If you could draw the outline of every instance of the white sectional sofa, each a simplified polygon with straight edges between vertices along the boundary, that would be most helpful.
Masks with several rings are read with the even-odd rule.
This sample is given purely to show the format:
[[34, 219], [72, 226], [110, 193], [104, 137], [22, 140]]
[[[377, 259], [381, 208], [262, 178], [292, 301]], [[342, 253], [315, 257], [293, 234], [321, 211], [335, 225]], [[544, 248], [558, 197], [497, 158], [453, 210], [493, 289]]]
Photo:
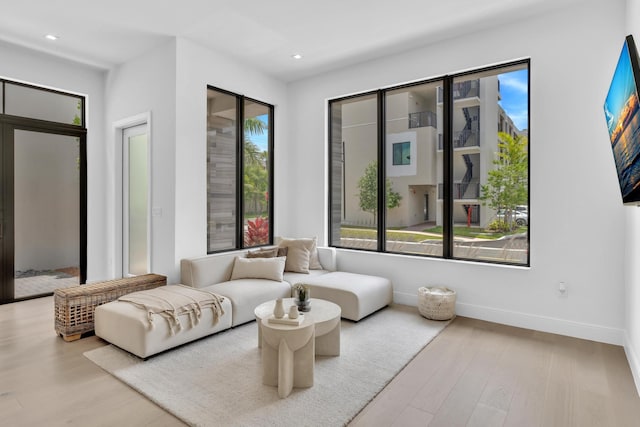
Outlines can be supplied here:
[[251, 321], [255, 319], [254, 308], [264, 302], [278, 298], [287, 298], [292, 296], [292, 285], [302, 281], [307, 278], [323, 275], [335, 270], [336, 264], [336, 252], [334, 248], [318, 247], [318, 254], [323, 270], [309, 270], [309, 274], [289, 272], [285, 271], [281, 282], [256, 278], [231, 280], [234, 261], [237, 256], [245, 256], [246, 251], [210, 255], [181, 260], [181, 283], [198, 288], [204, 288], [217, 294], [222, 295], [231, 300], [232, 308], [232, 327]]
[[[142, 358], [146, 358], [154, 354], [255, 319], [254, 308], [265, 301], [292, 296], [292, 286], [297, 283], [309, 283], [312, 297], [330, 300], [341, 306], [343, 317], [356, 321], [393, 302], [392, 287], [389, 280], [381, 277], [336, 272], [336, 252], [335, 248], [317, 247], [318, 256], [322, 269], [310, 269], [308, 273], [283, 272], [282, 280], [271, 280], [255, 277], [232, 280], [236, 257], [244, 258], [248, 251], [236, 251], [181, 260], [181, 280], [182, 284], [205, 290], [223, 297], [224, 314], [214, 326], [209, 311], [203, 310], [202, 318], [196, 325], [172, 335], [169, 328], [160, 321], [154, 321], [155, 326], [151, 328], [145, 311], [127, 302], [115, 301], [97, 307], [95, 311], [95, 329], [96, 335]], [[185, 317], [181, 322], [188, 323], [189, 319]]]

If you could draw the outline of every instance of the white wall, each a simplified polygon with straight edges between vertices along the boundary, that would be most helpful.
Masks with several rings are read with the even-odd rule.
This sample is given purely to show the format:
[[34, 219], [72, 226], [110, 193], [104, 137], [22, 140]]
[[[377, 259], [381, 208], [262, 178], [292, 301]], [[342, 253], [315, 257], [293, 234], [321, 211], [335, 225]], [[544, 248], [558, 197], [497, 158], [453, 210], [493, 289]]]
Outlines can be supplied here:
[[[327, 214], [326, 199], [326, 99], [343, 95], [525, 57], [531, 57], [531, 268], [523, 268], [340, 250], [339, 269], [388, 276], [394, 281], [395, 301], [416, 305], [417, 288], [424, 285], [446, 285], [458, 290], [458, 314], [622, 345], [624, 324], [624, 215], [602, 110], [602, 105], [623, 37], [625, 1], [602, 2], [588, 0], [581, 3], [579, 20], [573, 7], [514, 23], [500, 22], [495, 28], [290, 84], [288, 124], [291, 132], [286, 146], [279, 140], [278, 151], [287, 153], [278, 191], [296, 195], [295, 203], [285, 205], [295, 208], [278, 211], [284, 234], [303, 236], [318, 235], [322, 243], [326, 243]], [[559, 281], [567, 283], [568, 297], [559, 297], [556, 291]], [[324, 158], [324, 162], [306, 160]]]
[[108, 228], [109, 246], [109, 257], [102, 260], [108, 267], [110, 277], [121, 277], [117, 267], [122, 250], [119, 223], [121, 216], [121, 190], [118, 185], [122, 172], [120, 148], [114, 123], [138, 115], [150, 112], [151, 126], [149, 145], [151, 152], [151, 207], [161, 214], [152, 217], [151, 226], [151, 272], [167, 275], [169, 281], [176, 282], [180, 274], [174, 268], [175, 191], [176, 115], [176, 87], [175, 83], [176, 69], [176, 45], [174, 40], [110, 71], [107, 81], [106, 132], [105, 143], [107, 155], [102, 161], [106, 163], [105, 178], [108, 186], [109, 208], [109, 221], [104, 224]]
[[283, 221], [290, 204], [282, 178], [290, 166], [286, 161], [288, 114], [286, 106], [286, 85], [277, 79], [267, 76], [236, 60], [203, 47], [186, 39], [177, 39], [177, 67], [176, 86], [177, 90], [176, 135], [176, 226], [175, 230], [176, 250], [174, 262], [175, 269], [179, 272], [179, 261], [183, 258], [205, 255], [207, 250], [206, 165], [206, 148], [207, 84], [212, 86], [239, 94], [274, 105], [275, 128], [274, 133], [277, 144], [275, 151], [275, 183], [274, 202], [276, 223], [274, 229], [276, 233]]
[[[283, 144], [286, 140], [285, 123], [286, 86], [282, 82], [260, 73], [237, 61], [184, 39], [177, 39], [113, 70], [109, 75], [107, 86], [107, 142], [109, 153], [107, 168], [111, 202], [109, 229], [111, 256], [108, 262], [112, 276], [118, 275], [116, 258], [120, 255], [119, 221], [118, 178], [120, 163], [113, 123], [147, 112], [151, 113], [152, 191], [152, 208], [162, 214], [152, 216], [152, 272], [167, 275], [170, 283], [180, 282], [180, 259], [206, 254], [206, 103], [207, 85], [211, 85], [275, 105], [275, 133]], [[276, 206], [282, 205], [275, 191]]]
[[106, 184], [104, 177], [106, 172], [104, 161], [106, 153], [104, 142], [104, 112], [105, 94], [104, 89], [105, 71], [6, 43], [0, 41], [0, 76], [13, 80], [21, 81], [87, 96], [87, 123], [88, 133], [87, 137], [88, 191], [88, 218], [87, 277], [89, 281], [99, 279], [108, 275], [104, 260], [108, 257], [107, 230], [104, 225], [107, 221], [107, 200], [105, 194]]
[[[626, 241], [624, 258], [625, 262], [626, 313], [625, 326], [626, 331], [625, 342], [625, 351], [640, 395], [640, 261], [640, 215], [640, 208], [634, 207], [625, 207]], [[640, 0], [627, 0], [626, 24], [627, 33], [633, 35], [636, 45], [640, 45]], [[622, 40], [618, 43], [622, 46]]]

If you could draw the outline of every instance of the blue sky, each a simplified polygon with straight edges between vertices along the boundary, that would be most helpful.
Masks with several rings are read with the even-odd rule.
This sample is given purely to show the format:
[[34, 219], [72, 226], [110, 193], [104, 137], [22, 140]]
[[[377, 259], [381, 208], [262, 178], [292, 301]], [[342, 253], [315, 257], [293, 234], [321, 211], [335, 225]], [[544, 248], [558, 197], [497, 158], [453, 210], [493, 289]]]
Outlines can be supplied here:
[[520, 131], [528, 128], [528, 70], [525, 69], [499, 75], [501, 99], [499, 103], [513, 121]]
[[[525, 69], [499, 75], [501, 96], [502, 98], [499, 103], [515, 123], [519, 130], [528, 129], [528, 70]], [[249, 139], [263, 151], [267, 151], [268, 147], [268, 132], [265, 131], [262, 135], [249, 135]], [[268, 126], [268, 114], [256, 117]]]
[[[263, 151], [268, 151], [268, 130], [267, 130], [260, 135], [247, 134], [247, 137]], [[268, 113], [263, 115], [255, 117], [265, 123], [265, 127], [268, 129]]]

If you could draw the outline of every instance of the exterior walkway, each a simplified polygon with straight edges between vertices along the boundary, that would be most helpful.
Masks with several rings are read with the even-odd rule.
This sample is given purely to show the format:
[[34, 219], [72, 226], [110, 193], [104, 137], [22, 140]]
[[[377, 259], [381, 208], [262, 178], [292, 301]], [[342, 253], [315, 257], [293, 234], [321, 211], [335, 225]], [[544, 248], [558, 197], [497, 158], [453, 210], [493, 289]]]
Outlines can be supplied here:
[[70, 276], [62, 274], [58, 275], [46, 275], [36, 275], [28, 277], [17, 278], [14, 282], [14, 294], [16, 299], [32, 296], [52, 293], [56, 288], [64, 288], [78, 285], [79, 283], [78, 277], [74, 276]]
[[422, 231], [425, 229], [431, 228], [436, 226], [436, 225], [435, 221], [427, 221], [429, 222], [425, 222], [406, 227], [406, 228], [401, 231]]

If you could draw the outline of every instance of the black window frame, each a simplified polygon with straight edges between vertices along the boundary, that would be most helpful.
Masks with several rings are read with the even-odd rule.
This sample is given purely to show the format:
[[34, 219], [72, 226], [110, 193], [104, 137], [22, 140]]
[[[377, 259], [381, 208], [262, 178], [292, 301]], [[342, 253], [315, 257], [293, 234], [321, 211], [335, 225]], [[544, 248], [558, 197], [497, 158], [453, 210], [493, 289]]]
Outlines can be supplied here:
[[59, 122], [30, 116], [28, 117], [11, 115], [6, 113], [6, 84], [17, 87], [23, 87], [45, 93], [55, 94], [70, 98], [76, 98], [79, 104], [80, 115], [79, 116], [80, 123], [71, 124], [76, 128], [86, 129], [86, 98], [85, 96], [63, 91], [12, 80], [8, 79], [0, 78], [0, 85], [2, 85], [0, 114], [2, 114], [7, 117], [19, 117], [32, 120], [43, 123], [51, 123], [62, 124]]
[[[244, 107], [246, 102], [252, 102], [267, 107], [269, 111], [268, 134], [267, 138], [268, 144], [268, 159], [269, 165], [268, 188], [268, 202], [269, 232], [268, 243], [263, 246], [273, 245], [273, 229], [274, 209], [273, 205], [274, 195], [274, 158], [274, 141], [275, 105], [211, 85], [207, 85], [207, 91], [212, 90], [234, 97], [236, 101], [236, 157], [237, 161], [236, 170], [236, 207], [235, 230], [236, 234], [235, 239], [236, 243], [235, 247], [209, 251], [208, 225], [207, 226], [207, 254], [223, 253], [235, 251], [248, 248], [255, 248], [260, 246], [252, 246], [248, 247], [244, 245], [244, 145], [245, 137], [244, 122], [245, 118], [244, 113]], [[207, 225], [208, 223], [208, 210], [207, 213]]]
[[[380, 89], [328, 100], [327, 106], [328, 128], [328, 189], [328, 208], [329, 246], [338, 248], [368, 252], [385, 253], [408, 256], [467, 261], [477, 263], [527, 267], [531, 266], [530, 214], [531, 206], [531, 179], [530, 175], [531, 143], [531, 58], [526, 58], [490, 66], [477, 68], [462, 72], [449, 74], [410, 83], [387, 87]], [[351, 99], [369, 96], [373, 93], [377, 93], [378, 165], [386, 164], [385, 142], [386, 122], [385, 96], [389, 91], [442, 81], [443, 125], [443, 207], [443, 241], [443, 251], [441, 256], [423, 254], [388, 251], [386, 247], [387, 239], [385, 199], [386, 168], [382, 167], [378, 168], [378, 194], [384, 195], [378, 198], [377, 249], [369, 249], [345, 247], [334, 244], [334, 226], [332, 212], [333, 202], [332, 179], [333, 175], [332, 130], [332, 105]], [[527, 247], [527, 263], [519, 263], [460, 257], [454, 255], [454, 223], [453, 219], [454, 199], [454, 161], [453, 126], [454, 99], [453, 88], [454, 80], [470, 76], [524, 65], [528, 71], [527, 84], [528, 93], [527, 98], [528, 121], [527, 126], [528, 151], [527, 166], [527, 189], [529, 200], [528, 208]]]

